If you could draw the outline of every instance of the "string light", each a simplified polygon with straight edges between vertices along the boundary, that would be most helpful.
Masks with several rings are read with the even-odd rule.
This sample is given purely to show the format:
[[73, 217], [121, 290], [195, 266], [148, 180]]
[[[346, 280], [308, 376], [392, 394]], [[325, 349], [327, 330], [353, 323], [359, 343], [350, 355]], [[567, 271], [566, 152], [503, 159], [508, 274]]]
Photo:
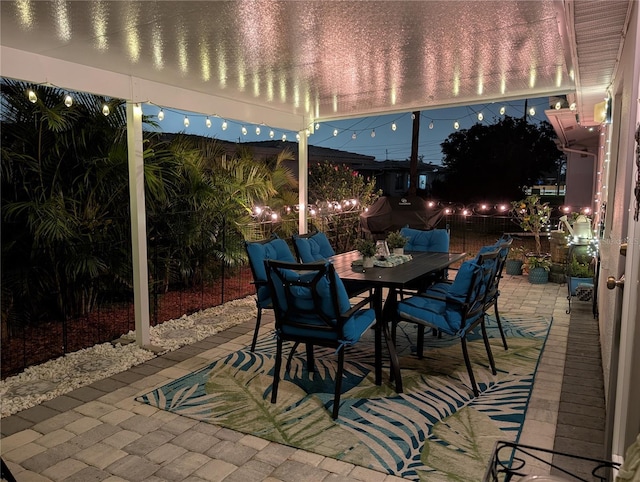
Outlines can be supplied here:
[[431, 131], [434, 127], [434, 123], [432, 120], [429, 124], [429, 126], [428, 126]]
[[536, 112], [535, 108], [533, 107], [532, 106], [529, 110], [529, 114], [532, 116], [535, 116]]
[[371, 132], [371, 134], [370, 134], [372, 138], [375, 138], [376, 135], [375, 130], [374, 128]]
[[243, 125], [241, 129], [242, 135], [246, 135], [245, 136], [247, 135], [247, 130], [245, 126]]
[[317, 123], [315, 125], [315, 130], [319, 130], [320, 129], [320, 125], [321, 124]]
[[505, 115], [506, 111], [506, 107], [504, 106], [503, 105], [500, 109], [500, 115]]
[[183, 123], [185, 127], [189, 127], [190, 123], [189, 118], [186, 116], [185, 115], [183, 122]]
[[64, 102], [65, 106], [69, 108], [71, 107], [73, 103], [73, 99], [70, 94], [67, 94], [65, 97]]
[[211, 126], [212, 124], [210, 119], [207, 115], [205, 122], [205, 124], [207, 128], [211, 128]]
[[482, 112], [479, 112], [477, 115], [477, 117], [478, 121], [483, 121], [484, 117]]
[[37, 97], [36, 93], [32, 90], [29, 90], [28, 93], [28, 98], [31, 103], [36, 103], [37, 101]]
[[394, 121], [391, 125], [391, 129], [392, 131], [396, 131], [397, 130], [397, 126], [395, 122]]
[[257, 136], [258, 135], [259, 136], [261, 132], [261, 130], [260, 126], [256, 126], [255, 132]]
[[299, 141], [300, 139], [300, 135], [298, 134], [300, 133], [296, 134], [296, 140]]
[[159, 121], [162, 121], [164, 118], [164, 112], [161, 108], [160, 111], [158, 113], [157, 117]]
[[272, 128], [269, 132], [269, 136], [272, 140], [274, 138], [275, 134], [275, 133]]
[[226, 131], [226, 130], [228, 126], [228, 124], [226, 120], [223, 120], [222, 124], [221, 125], [222, 130], [225, 131]]
[[334, 129], [333, 134], [334, 137], [338, 135], [338, 129]]
[[103, 104], [102, 110], [102, 114], [105, 116], [108, 116], [110, 113], [110, 109], [108, 105], [107, 104]]
[[456, 120], [453, 125], [454, 129], [458, 130], [460, 126], [459, 127], [459, 122]]
[[560, 110], [562, 106], [562, 104], [559, 100], [557, 103], [556, 101], [555, 108], [556, 110]]
[[288, 139], [287, 138], [286, 134], [283, 133], [282, 137], [282, 141], [284, 142]]
[[356, 131], [355, 133], [354, 131], [351, 137], [354, 141], [357, 137]]

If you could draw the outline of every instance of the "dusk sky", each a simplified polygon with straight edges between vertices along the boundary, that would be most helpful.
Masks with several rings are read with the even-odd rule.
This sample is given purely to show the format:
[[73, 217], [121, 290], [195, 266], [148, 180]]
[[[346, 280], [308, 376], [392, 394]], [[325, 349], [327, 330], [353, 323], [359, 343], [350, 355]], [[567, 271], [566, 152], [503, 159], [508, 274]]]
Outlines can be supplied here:
[[[309, 145], [338, 149], [365, 155], [375, 156], [376, 160], [407, 160], [411, 154], [412, 112], [394, 114], [320, 123], [315, 133], [309, 137]], [[442, 158], [440, 144], [455, 130], [454, 125], [455, 120], [459, 123], [459, 129], [466, 129], [478, 122], [478, 114], [482, 113], [483, 118], [482, 122], [489, 125], [499, 118], [501, 107], [505, 106], [505, 114], [514, 117], [523, 117], [525, 100], [501, 103], [479, 104], [470, 106], [421, 111], [421, 117], [418, 155], [424, 156], [424, 161], [439, 164]], [[164, 119], [158, 123], [163, 132], [181, 132], [200, 135], [228, 141], [265, 141], [270, 139], [269, 134], [270, 130], [274, 131], [274, 139], [281, 139], [284, 133], [289, 141], [296, 141], [296, 132], [244, 123], [240, 120], [226, 119], [210, 116], [211, 128], [206, 126], [207, 115], [191, 113], [164, 108]], [[549, 109], [549, 97], [528, 99], [527, 108], [533, 107], [536, 112], [534, 116], [528, 115], [528, 119], [535, 123], [547, 119], [543, 111]], [[144, 114], [156, 117], [160, 110], [159, 106], [145, 104], [143, 108]], [[185, 128], [184, 121], [186, 115], [189, 120], [189, 126]], [[225, 119], [227, 123], [227, 130], [220, 128]], [[260, 135], [256, 134], [256, 127], [260, 127]], [[243, 125], [246, 129], [246, 135], [242, 133]], [[394, 122], [396, 126], [395, 132], [392, 128]], [[333, 134], [337, 128], [337, 136]]]

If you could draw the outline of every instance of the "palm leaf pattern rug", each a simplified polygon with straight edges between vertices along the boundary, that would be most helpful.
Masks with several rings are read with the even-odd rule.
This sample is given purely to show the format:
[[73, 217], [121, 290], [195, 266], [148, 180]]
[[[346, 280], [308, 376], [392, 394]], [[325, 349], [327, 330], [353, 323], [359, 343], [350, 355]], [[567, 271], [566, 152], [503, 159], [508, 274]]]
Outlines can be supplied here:
[[141, 396], [137, 400], [165, 410], [239, 431], [269, 440], [413, 480], [481, 480], [497, 439], [517, 441], [521, 430], [539, 358], [542, 352], [551, 322], [540, 316], [503, 316], [509, 349], [503, 349], [495, 321], [489, 317], [487, 325], [498, 373], [492, 376], [480, 333], [470, 334], [468, 346], [480, 393], [478, 398], [473, 397], [458, 338], [425, 336], [424, 358], [419, 360], [415, 355], [416, 325], [400, 323], [397, 338], [405, 393], [397, 395], [388, 379], [388, 361], [385, 360], [385, 378], [381, 386], [375, 386], [373, 368], [373, 339], [364, 339], [346, 352], [340, 415], [336, 422], [331, 419], [336, 364], [333, 350], [316, 348], [316, 372], [307, 372], [305, 351], [303, 346], [294, 356], [290, 367], [281, 380], [277, 404], [271, 404], [270, 399], [276, 344], [273, 336], [262, 338], [253, 354], [248, 348], [231, 353], [201, 369]]

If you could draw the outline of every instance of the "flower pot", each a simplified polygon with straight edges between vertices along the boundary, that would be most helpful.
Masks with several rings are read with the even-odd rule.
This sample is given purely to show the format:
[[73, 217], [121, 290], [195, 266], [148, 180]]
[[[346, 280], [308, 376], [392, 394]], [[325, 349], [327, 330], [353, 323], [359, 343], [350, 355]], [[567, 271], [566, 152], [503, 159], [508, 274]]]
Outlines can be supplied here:
[[569, 287], [571, 296], [576, 296], [576, 290], [579, 284], [580, 285], [593, 285], [593, 278], [571, 277], [569, 279]]
[[363, 257], [363, 268], [372, 268], [374, 265], [374, 257]]
[[529, 269], [529, 274], [528, 279], [531, 284], [544, 284], [548, 283], [549, 272], [543, 268], [539, 267]]
[[506, 274], [511, 275], [521, 275], [522, 273], [523, 260], [507, 259], [505, 265]]
[[393, 254], [396, 255], [403, 255], [404, 253], [404, 248], [402, 247], [398, 248], [393, 248]]

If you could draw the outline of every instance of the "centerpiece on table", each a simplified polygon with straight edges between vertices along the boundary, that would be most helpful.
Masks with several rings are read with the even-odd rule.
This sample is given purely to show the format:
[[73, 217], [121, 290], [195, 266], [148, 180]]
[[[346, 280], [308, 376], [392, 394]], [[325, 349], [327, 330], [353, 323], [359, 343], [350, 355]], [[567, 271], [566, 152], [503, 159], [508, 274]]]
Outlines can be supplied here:
[[404, 236], [398, 231], [393, 231], [387, 234], [386, 240], [388, 247], [392, 250], [393, 254], [400, 255], [404, 254], [404, 247], [409, 238]]
[[528, 270], [530, 282], [536, 284], [544, 283], [548, 282], [549, 274], [551, 263], [549, 259], [549, 255], [541, 252], [541, 243], [540, 236], [543, 229], [548, 229], [551, 210], [549, 203], [543, 203], [539, 195], [530, 195], [523, 199], [512, 203], [511, 214], [525, 232], [531, 232], [535, 240], [535, 252], [527, 254], [526, 266]]
[[376, 245], [373, 240], [365, 238], [358, 238], [355, 242], [355, 248], [362, 255], [364, 268], [369, 268], [373, 267], [376, 253]]

